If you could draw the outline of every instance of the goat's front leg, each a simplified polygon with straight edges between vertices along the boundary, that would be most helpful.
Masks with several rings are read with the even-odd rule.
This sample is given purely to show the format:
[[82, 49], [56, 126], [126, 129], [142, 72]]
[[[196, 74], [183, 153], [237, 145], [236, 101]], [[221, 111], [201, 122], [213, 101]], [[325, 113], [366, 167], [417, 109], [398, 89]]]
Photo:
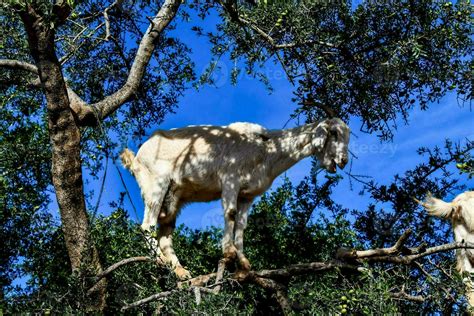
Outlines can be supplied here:
[[159, 245], [163, 254], [165, 262], [170, 264], [178, 278], [182, 279], [186, 279], [191, 278], [190, 272], [183, 268], [180, 263], [174, 251], [172, 243], [172, 235], [174, 230], [175, 224], [175, 219], [174, 221], [168, 222], [160, 223], [159, 230], [159, 235], [158, 239], [159, 241]]
[[234, 235], [235, 219], [237, 211], [237, 203], [238, 193], [239, 189], [237, 181], [233, 181], [233, 177], [224, 182], [223, 181], [222, 201], [224, 212], [225, 225], [224, 229], [224, 233], [222, 243], [222, 247], [225, 261], [228, 263], [235, 260], [237, 256], [237, 250], [234, 244]]
[[236, 221], [234, 233], [234, 243], [237, 250], [237, 255], [240, 269], [246, 274], [250, 269], [250, 264], [249, 260], [245, 256], [243, 250], [243, 245], [244, 231], [247, 225], [248, 210], [251, 205], [253, 201], [252, 199], [248, 199], [238, 198], [238, 210], [236, 216]]

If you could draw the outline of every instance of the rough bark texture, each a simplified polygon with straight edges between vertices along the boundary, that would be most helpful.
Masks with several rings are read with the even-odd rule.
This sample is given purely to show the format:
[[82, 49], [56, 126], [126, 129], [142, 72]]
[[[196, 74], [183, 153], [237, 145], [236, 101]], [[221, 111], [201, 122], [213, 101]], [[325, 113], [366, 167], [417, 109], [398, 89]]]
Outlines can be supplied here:
[[[81, 137], [79, 125], [71, 110], [66, 87], [59, 62], [56, 55], [54, 45], [54, 29], [50, 28], [48, 23], [30, 6], [21, 14], [28, 36], [29, 46], [37, 67], [42, 86], [47, 102], [49, 131], [52, 153], [52, 178], [60, 211], [63, 231], [70, 260], [73, 271], [79, 271], [81, 267], [99, 274], [102, 270], [96, 249], [89, 240], [89, 223], [84, 200], [80, 151], [80, 143]], [[105, 305], [105, 288], [106, 282], [104, 278], [101, 285], [91, 298], [91, 303], [88, 307], [89, 310], [102, 310]]]
[[[24, 6], [17, 6], [16, 10], [20, 15], [26, 28], [30, 50], [36, 65], [21, 61], [0, 59], [0, 67], [12, 68], [30, 72], [39, 76], [30, 85], [36, 88], [41, 87], [46, 97], [48, 114], [50, 139], [52, 151], [52, 177], [61, 216], [62, 225], [69, 257], [73, 271], [82, 271], [99, 276], [102, 272], [97, 251], [91, 242], [88, 218], [85, 205], [80, 154], [81, 126], [95, 126], [125, 103], [136, 93], [156, 45], [159, 36], [174, 18], [182, 0], [165, 0], [159, 11], [152, 20], [140, 43], [126, 83], [119, 90], [95, 104], [87, 104], [71, 89], [67, 87], [62, 74], [61, 65], [56, 55], [54, 43], [56, 28], [64, 23], [71, 11], [67, 1], [60, 0], [53, 5], [50, 19], [45, 21], [46, 13], [35, 10], [35, 2], [29, 2]], [[87, 303], [90, 311], [100, 311], [105, 307], [106, 277], [101, 277], [99, 281], [87, 292], [91, 303]], [[115, 1], [106, 11], [119, 2]]]

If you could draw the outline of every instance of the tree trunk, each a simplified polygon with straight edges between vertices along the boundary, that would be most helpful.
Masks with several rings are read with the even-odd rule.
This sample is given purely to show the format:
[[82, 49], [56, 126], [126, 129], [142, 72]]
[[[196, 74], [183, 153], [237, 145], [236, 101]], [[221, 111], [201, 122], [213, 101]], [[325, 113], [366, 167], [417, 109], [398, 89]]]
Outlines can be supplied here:
[[[71, 110], [66, 87], [59, 62], [56, 55], [54, 42], [55, 36], [54, 28], [50, 28], [50, 23], [43, 20], [41, 16], [36, 13], [30, 6], [21, 16], [28, 35], [29, 47], [37, 67], [47, 102], [49, 133], [52, 151], [52, 178], [60, 211], [63, 232], [73, 272], [82, 274], [83, 272], [97, 274], [103, 271], [98, 257], [98, 253], [90, 239], [90, 230], [84, 197], [80, 151], [80, 143], [81, 137], [79, 125]], [[100, 287], [98, 286], [92, 297], [87, 298], [85, 309], [91, 311], [103, 310], [105, 303], [106, 282], [104, 278]]]

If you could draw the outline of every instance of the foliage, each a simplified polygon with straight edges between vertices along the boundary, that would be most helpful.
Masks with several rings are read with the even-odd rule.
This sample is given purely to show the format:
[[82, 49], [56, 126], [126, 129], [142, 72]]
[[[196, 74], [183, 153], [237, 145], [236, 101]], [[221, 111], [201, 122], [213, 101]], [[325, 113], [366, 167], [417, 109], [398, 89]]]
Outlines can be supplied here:
[[[455, 90], [460, 99], [469, 100], [473, 95], [471, 82], [473, 63], [471, 58], [472, 36], [471, 20], [472, 8], [470, 1], [447, 2], [426, 0], [420, 1], [399, 1], [365, 1], [356, 7], [352, 7], [352, 1], [259, 1], [257, 6], [242, 4], [225, 6], [226, 19], [216, 33], [209, 35], [217, 59], [227, 51], [231, 60], [237, 65], [233, 72], [238, 77], [240, 61], [244, 63], [245, 72], [268, 83], [268, 76], [264, 73], [270, 61], [280, 63], [290, 81], [295, 87], [295, 101], [302, 105], [296, 111], [295, 115], [303, 114], [311, 120], [326, 116], [320, 105], [331, 106], [343, 119], [354, 115], [362, 118], [364, 131], [377, 132], [382, 139], [390, 139], [396, 126], [395, 119], [400, 116], [406, 119], [410, 109], [417, 105], [426, 110], [431, 102], [438, 100], [449, 91]], [[198, 34], [203, 34], [201, 29], [197, 28]]]
[[378, 184], [373, 181], [365, 182], [356, 176], [355, 179], [363, 182], [364, 188], [376, 202], [369, 205], [367, 210], [360, 210], [352, 212], [356, 219], [355, 226], [359, 233], [359, 239], [367, 241], [367, 247], [384, 247], [394, 243], [404, 230], [411, 228], [417, 233], [417, 237], [413, 240], [414, 245], [425, 241], [428, 245], [433, 245], [449, 238], [449, 223], [445, 221], [435, 220], [428, 216], [425, 210], [417, 204], [413, 198], [422, 200], [427, 192], [431, 192], [436, 196], [442, 198], [449, 194], [469, 189], [456, 178], [452, 167], [460, 157], [468, 157], [474, 148], [474, 142], [469, 142], [463, 146], [447, 141], [443, 149], [436, 147], [432, 149], [422, 147], [417, 151], [421, 156], [425, 157], [424, 161], [403, 175], [395, 175], [392, 184]]
[[2, 96], [0, 100], [0, 166], [0, 238], [2, 242], [2, 249], [0, 257], [0, 287], [9, 288], [13, 280], [22, 277], [29, 272], [33, 258], [39, 256], [35, 249], [38, 245], [47, 241], [49, 227], [53, 222], [51, 214], [47, 212], [50, 199], [47, 190], [51, 183], [50, 176], [50, 158], [48, 138], [41, 110], [38, 109], [38, 95], [25, 91], [17, 91], [16, 93], [2, 86], [0, 92]]
[[[376, 231], [371, 225], [361, 226], [363, 222], [370, 223], [370, 213], [361, 212], [355, 217], [331, 199], [332, 191], [340, 180], [340, 176], [324, 176], [314, 167], [310, 175], [295, 187], [287, 180], [280, 187], [265, 195], [252, 208], [246, 233], [246, 251], [254, 269], [280, 268], [293, 263], [331, 260], [339, 247], [363, 248], [361, 241], [366, 241], [366, 246], [388, 245], [399, 236], [398, 232], [413, 224], [408, 221], [399, 220], [391, 238]], [[371, 314], [434, 312], [453, 313], [462, 309], [462, 295], [464, 291], [460, 276], [453, 271], [453, 257], [450, 252], [422, 260], [412, 267], [377, 264], [366, 265], [363, 272], [335, 270], [320, 274], [295, 277], [289, 284], [289, 298], [296, 314], [331, 313]], [[202, 303], [197, 306], [193, 292], [176, 290], [176, 279], [172, 271], [151, 263], [133, 263], [120, 268], [108, 277], [109, 287], [107, 304], [108, 312], [117, 313], [123, 305], [159, 292], [176, 291], [165, 300], [144, 305], [133, 311], [150, 313], [158, 310], [163, 313], [207, 313], [279, 314], [280, 310], [273, 297], [254, 285], [226, 284], [218, 295], [203, 294]], [[34, 249], [35, 256], [31, 262], [29, 291], [10, 292], [8, 311], [50, 311], [56, 313], [70, 313], [79, 310], [80, 297], [85, 298], [77, 283], [93, 284], [93, 280], [82, 280], [68, 274], [68, 264], [58, 265], [58, 262], [68, 262], [59, 227], [53, 226], [46, 231], [42, 244]], [[147, 246], [144, 234], [119, 203], [117, 210], [110, 215], [97, 217], [93, 230], [94, 240], [106, 267], [123, 259], [136, 256], [153, 255]], [[205, 274], [214, 270], [221, 255], [220, 246], [221, 230], [215, 227], [199, 231], [180, 226], [174, 237], [177, 254], [194, 275]], [[425, 231], [421, 237], [417, 235], [411, 242], [414, 246], [420, 241], [436, 244], [443, 243], [447, 231], [445, 227]], [[375, 183], [371, 195], [374, 205], [387, 202], [387, 196], [378, 194]], [[407, 177], [418, 175], [421, 169], [429, 173], [429, 164], [422, 163], [407, 173]], [[393, 296], [402, 291], [406, 294], [423, 297], [423, 303]], [[434, 177], [429, 174], [425, 179], [433, 189], [445, 180]], [[397, 176], [390, 186], [392, 193], [402, 179]], [[412, 199], [398, 199], [406, 211]], [[451, 156], [443, 159], [446, 164], [452, 163]], [[444, 164], [439, 164], [436, 169], [438, 173]], [[430, 154], [426, 161], [434, 161]], [[437, 151], [436, 157], [441, 158], [442, 154]], [[447, 190], [456, 187], [454, 182]], [[467, 148], [458, 148], [462, 153]], [[382, 220], [385, 213], [380, 211]]]
[[[218, 11], [222, 19], [215, 33], [206, 33], [200, 25], [193, 27], [198, 35], [207, 35], [213, 46], [211, 67], [197, 83], [189, 48], [177, 37], [163, 32], [138, 92], [124, 107], [94, 128], [82, 128], [82, 164], [94, 180], [130, 136], [141, 138], [151, 126], [160, 124], [166, 115], [174, 111], [187, 88], [210, 80], [213, 65], [220, 58], [229, 57], [235, 64], [230, 80], [236, 82], [243, 72], [256, 77], [268, 85], [270, 79], [263, 72], [270, 61], [280, 63], [294, 87], [295, 101], [300, 104], [294, 116], [302, 114], [310, 121], [322, 117], [322, 105], [331, 105], [342, 118], [360, 117], [365, 131], [378, 133], [385, 140], [393, 135], [396, 117], [408, 118], [409, 110], [418, 105], [425, 110], [449, 91], [455, 91], [460, 98], [472, 98], [472, 61], [469, 57], [472, 40], [470, 25], [472, 6], [467, 2], [423, 1], [367, 1], [353, 8], [348, 1], [305, 1], [209, 2], [202, 6], [191, 3], [171, 25], [169, 30], [190, 16], [190, 9], [196, 9], [203, 18]], [[428, 190], [441, 197], [463, 190], [462, 175], [473, 176], [472, 142], [462, 147], [448, 142], [443, 149], [419, 149], [426, 161], [403, 175], [396, 175], [390, 184], [379, 184], [356, 175], [347, 175], [354, 181], [362, 182], [371, 201], [366, 210], [346, 210], [333, 201], [330, 195], [341, 178], [321, 174], [314, 169], [304, 181], [295, 186], [288, 182], [262, 198], [252, 209], [246, 234], [246, 251], [254, 269], [275, 268], [299, 262], [331, 260], [339, 247], [358, 248], [391, 246], [405, 228], [414, 227], [417, 234], [408, 244], [414, 246], [422, 242], [431, 245], [443, 243], [450, 237], [447, 223], [429, 218], [411, 198], [422, 198]], [[0, 76], [0, 214], [2, 249], [0, 260], [0, 302], [8, 313], [40, 313], [73, 314], [83, 312], [88, 298], [84, 291], [96, 281], [81, 274], [72, 274], [61, 228], [51, 214], [51, 158], [44, 96], [34, 89], [34, 74], [2, 69]], [[0, 58], [32, 62], [24, 28], [15, 10], [33, 2], [56, 35], [56, 49], [67, 84], [88, 103], [93, 103], [116, 91], [126, 80], [149, 14], [157, 9], [155, 1], [133, 1], [114, 6], [109, 11], [109, 28], [105, 27], [103, 11], [114, 1], [66, 1], [70, 15], [64, 24], [55, 18], [53, 1], [6, 1], [0, 5], [0, 27], [6, 36], [0, 43]], [[338, 271], [294, 279], [289, 285], [289, 298], [297, 314], [336, 313], [370, 314], [459, 313], [463, 308], [461, 279], [452, 269], [453, 255], [447, 252], [419, 262], [413, 267], [371, 265], [361, 274]], [[219, 295], [205, 295], [200, 305], [195, 304], [193, 293], [178, 290], [163, 303], [157, 302], [140, 307], [136, 312], [191, 313], [273, 314], [281, 312], [273, 296], [252, 285], [227, 284]], [[151, 255], [138, 225], [129, 219], [121, 201], [115, 204], [116, 211], [109, 216], [100, 216], [93, 221], [92, 236], [104, 267], [131, 256]], [[172, 273], [151, 263], [138, 263], [120, 268], [108, 278], [107, 313], [118, 313], [121, 306], [157, 292], [175, 290], [176, 279]], [[177, 254], [194, 275], [213, 271], [221, 254], [219, 243], [221, 232], [217, 227], [197, 232], [182, 226], [175, 234]], [[423, 298], [422, 303], [392, 296], [403, 291]], [[462, 176], [454, 177], [454, 163]], [[13, 286], [18, 279], [26, 286]]]

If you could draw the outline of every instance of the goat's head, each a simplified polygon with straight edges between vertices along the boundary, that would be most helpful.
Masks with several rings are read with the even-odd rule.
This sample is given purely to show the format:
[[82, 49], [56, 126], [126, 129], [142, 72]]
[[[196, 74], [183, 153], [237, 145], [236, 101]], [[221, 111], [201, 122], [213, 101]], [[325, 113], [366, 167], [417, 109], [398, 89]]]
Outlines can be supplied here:
[[[317, 151], [316, 154], [321, 166], [328, 171], [332, 173], [336, 172], [336, 166], [339, 166], [342, 170], [348, 162], [348, 147], [350, 135], [350, 129], [340, 118], [330, 118], [319, 123], [316, 129], [322, 132], [324, 138], [323, 149]], [[321, 138], [316, 137], [315, 141], [320, 143]]]

